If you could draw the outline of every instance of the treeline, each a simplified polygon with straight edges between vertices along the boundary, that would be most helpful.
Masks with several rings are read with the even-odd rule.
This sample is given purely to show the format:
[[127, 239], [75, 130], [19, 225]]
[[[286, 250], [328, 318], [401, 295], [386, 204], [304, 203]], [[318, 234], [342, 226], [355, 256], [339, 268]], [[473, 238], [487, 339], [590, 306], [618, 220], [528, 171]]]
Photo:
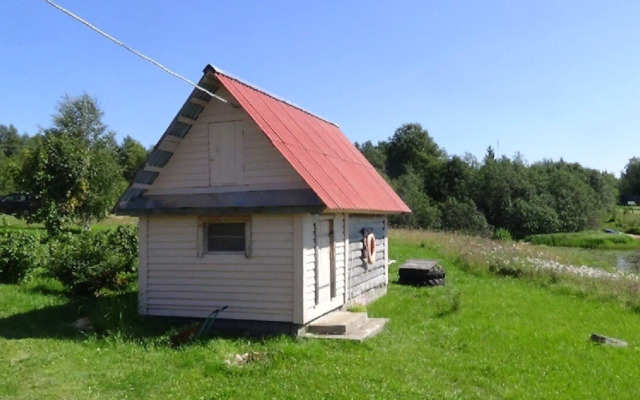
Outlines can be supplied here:
[[438, 146], [421, 125], [413, 123], [400, 126], [389, 140], [374, 144], [369, 141], [356, 145], [364, 155], [389, 181], [413, 211], [409, 214], [390, 217], [390, 222], [398, 226], [455, 231], [486, 235], [497, 234], [520, 238], [532, 234], [577, 231], [597, 227], [614, 208], [618, 198], [618, 179], [612, 174], [584, 167], [577, 163], [547, 160], [528, 165], [519, 153], [513, 157], [497, 156], [490, 146], [483, 160], [479, 161], [469, 154], [462, 156], [450, 156]]
[[113, 133], [102, 121], [103, 113], [96, 100], [85, 94], [77, 97], [64, 96], [57, 106], [51, 127], [41, 129], [36, 135], [19, 134], [13, 125], [0, 125], [0, 195], [15, 191], [29, 192], [39, 198], [39, 207], [28, 217], [31, 221], [44, 223], [48, 230], [54, 231], [72, 223], [79, 222], [86, 226], [93, 220], [103, 218], [113, 206], [147, 155], [147, 150], [138, 142], [128, 135], [118, 144]]

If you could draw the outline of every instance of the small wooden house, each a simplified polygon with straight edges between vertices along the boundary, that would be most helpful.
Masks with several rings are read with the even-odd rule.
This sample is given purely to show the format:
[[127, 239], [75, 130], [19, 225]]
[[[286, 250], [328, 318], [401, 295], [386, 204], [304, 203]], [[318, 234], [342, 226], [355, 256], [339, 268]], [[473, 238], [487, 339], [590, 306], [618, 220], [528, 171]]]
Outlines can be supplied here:
[[205, 317], [218, 307], [228, 306], [218, 321], [278, 330], [292, 331], [329, 312], [357, 302], [365, 303], [385, 293], [388, 280], [387, 214], [411, 211], [339, 129], [336, 125], [245, 83], [208, 65], [199, 84], [220, 98], [213, 97], [198, 89], [192, 92], [119, 202], [117, 213], [139, 217], [139, 312], [146, 315], [163, 316]]

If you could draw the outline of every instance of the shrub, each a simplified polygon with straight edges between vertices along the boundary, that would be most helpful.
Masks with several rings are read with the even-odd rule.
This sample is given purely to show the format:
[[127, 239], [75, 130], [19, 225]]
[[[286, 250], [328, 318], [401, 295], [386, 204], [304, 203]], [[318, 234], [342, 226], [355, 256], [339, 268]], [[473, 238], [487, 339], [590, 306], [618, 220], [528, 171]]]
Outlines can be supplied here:
[[53, 277], [60, 280], [74, 295], [95, 296], [105, 291], [122, 292], [128, 287], [131, 280], [135, 274], [137, 263], [137, 248], [138, 244], [135, 228], [130, 226], [120, 226], [113, 230], [92, 233], [87, 231], [76, 235], [69, 233], [59, 235], [51, 245], [51, 253], [50, 272]]
[[398, 193], [412, 211], [411, 213], [398, 214], [389, 216], [389, 223], [393, 226], [398, 226], [427, 229], [434, 229], [439, 227], [440, 223], [440, 219], [439, 210], [432, 200], [424, 191], [422, 187], [422, 182], [418, 174], [417, 174], [411, 169], [394, 181], [394, 185]]
[[40, 243], [41, 234], [34, 231], [5, 231], [0, 233], [0, 282], [7, 283], [16, 283], [23, 279], [29, 271], [41, 265], [47, 247]]
[[468, 199], [461, 200], [457, 200], [453, 198], [448, 198], [441, 206], [441, 216], [442, 228], [446, 231], [453, 231], [484, 236], [490, 236], [491, 230], [484, 216], [476, 207], [473, 201]]
[[509, 231], [506, 229], [502, 228], [498, 228], [494, 233], [492, 238], [495, 240], [500, 240], [509, 241], [513, 240], [511, 235]]

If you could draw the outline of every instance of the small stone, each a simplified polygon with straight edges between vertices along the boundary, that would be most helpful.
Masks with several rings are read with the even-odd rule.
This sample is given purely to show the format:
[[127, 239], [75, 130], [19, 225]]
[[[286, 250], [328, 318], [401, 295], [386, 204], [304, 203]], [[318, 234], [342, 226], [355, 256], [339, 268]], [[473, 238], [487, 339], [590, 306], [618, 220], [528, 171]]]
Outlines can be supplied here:
[[91, 331], [95, 330], [94, 329], [92, 322], [88, 317], [84, 317], [78, 319], [71, 324], [71, 328], [72, 327], [77, 330], [85, 332]]

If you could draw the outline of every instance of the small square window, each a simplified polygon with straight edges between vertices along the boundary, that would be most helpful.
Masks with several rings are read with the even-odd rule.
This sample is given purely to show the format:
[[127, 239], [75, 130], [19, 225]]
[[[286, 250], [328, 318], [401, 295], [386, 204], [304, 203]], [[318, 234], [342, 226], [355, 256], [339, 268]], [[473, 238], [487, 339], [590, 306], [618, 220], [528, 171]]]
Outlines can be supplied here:
[[206, 254], [227, 253], [244, 254], [247, 258], [251, 258], [251, 220], [249, 216], [213, 216], [199, 218], [199, 223], [201, 235], [199, 242], [199, 256], [202, 257]]
[[244, 222], [238, 223], [227, 223], [211, 223], [207, 224], [207, 252], [245, 252], [246, 244], [245, 234], [246, 230]]

